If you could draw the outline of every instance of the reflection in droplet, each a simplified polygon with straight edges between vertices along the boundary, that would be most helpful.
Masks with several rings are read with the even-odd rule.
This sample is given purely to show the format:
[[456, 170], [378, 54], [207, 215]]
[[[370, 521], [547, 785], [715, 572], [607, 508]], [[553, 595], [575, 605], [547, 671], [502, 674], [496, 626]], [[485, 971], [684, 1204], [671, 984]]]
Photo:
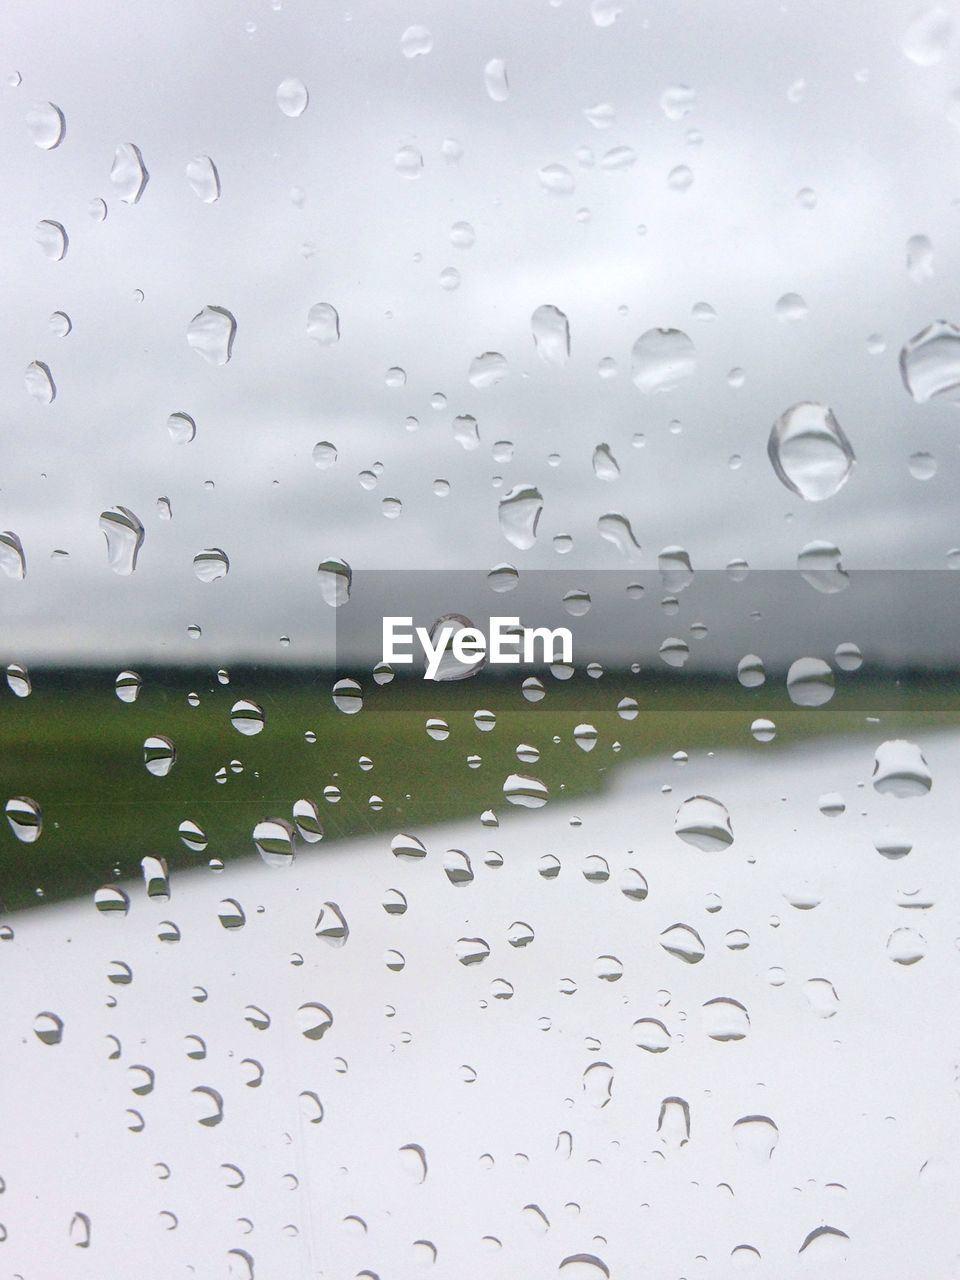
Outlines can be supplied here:
[[891, 740], [878, 745], [876, 752], [872, 779], [875, 790], [881, 793], [903, 798], [926, 795], [932, 787], [932, 774], [920, 748], [917, 744], [904, 740]]
[[149, 179], [139, 148], [132, 143], [119, 144], [116, 150], [110, 174], [110, 180], [119, 199], [123, 202], [132, 205], [138, 202]]
[[235, 318], [230, 311], [219, 306], [205, 306], [192, 319], [187, 330], [187, 341], [190, 347], [209, 363], [216, 366], [222, 366], [229, 362], [237, 327]]
[[505, 62], [501, 59], [492, 59], [484, 66], [484, 83], [487, 93], [491, 100], [498, 103], [506, 101], [509, 96], [509, 87]]
[[207, 548], [195, 556], [193, 561], [194, 573], [201, 582], [210, 583], [226, 577], [229, 571], [229, 560], [225, 552], [219, 548]]
[[118, 506], [101, 513], [99, 523], [106, 540], [108, 564], [115, 573], [121, 576], [128, 576], [135, 571], [139, 552], [144, 540], [144, 527], [138, 517], [126, 507]]
[[[307, 335], [321, 345], [332, 345], [340, 339], [340, 322], [338, 312], [330, 303], [318, 302], [311, 307], [307, 315], [307, 322], [306, 329]], [[318, 459], [314, 450], [314, 462]]]
[[816, 402], [799, 402], [786, 411], [775, 422], [768, 440], [768, 455], [777, 476], [786, 487], [807, 501], [822, 501], [836, 494], [848, 480], [855, 462], [852, 446], [830, 408]]
[[47, 102], [32, 107], [26, 114], [26, 126], [31, 139], [38, 148], [45, 150], [55, 149], [63, 139], [65, 128], [65, 120], [61, 109], [53, 103]]
[[549, 304], [543, 304], [534, 311], [531, 318], [531, 326], [534, 343], [538, 354], [545, 363], [557, 366], [565, 365], [570, 355], [570, 331], [568, 317], [558, 308]]
[[309, 95], [306, 87], [302, 81], [295, 77], [288, 77], [279, 84], [276, 91], [276, 98], [277, 104], [282, 113], [291, 118], [296, 118], [302, 115], [308, 106]]
[[336, 608], [345, 604], [349, 601], [352, 582], [352, 569], [348, 563], [339, 559], [330, 559], [319, 563], [317, 571], [321, 595], [326, 604]]
[[56, 387], [49, 366], [39, 361], [34, 361], [27, 368], [24, 375], [24, 385], [31, 398], [42, 404], [50, 404], [56, 399]]
[[960, 328], [945, 320], [936, 320], [907, 341], [900, 352], [899, 363], [902, 379], [906, 388], [917, 403], [923, 404], [936, 397], [943, 397], [952, 401], [960, 400]]
[[666, 392], [673, 390], [678, 384], [696, 372], [696, 350], [690, 338], [680, 330], [656, 328], [646, 331], [635, 343], [632, 349], [633, 383], [644, 393]]
[[209, 156], [201, 155], [189, 161], [186, 167], [186, 174], [187, 180], [194, 194], [203, 202], [209, 204], [215, 203], [220, 197], [221, 191], [219, 175], [217, 168]]
[[34, 232], [34, 239], [44, 256], [51, 261], [61, 261], [66, 254], [69, 243], [69, 239], [66, 231], [62, 224], [53, 220], [45, 219], [37, 223]]
[[787, 674], [787, 690], [791, 701], [798, 706], [815, 708], [824, 705], [833, 698], [835, 691], [835, 679], [832, 671], [825, 661], [811, 657], [803, 657], [792, 663]]
[[696, 795], [686, 800], [678, 809], [675, 818], [674, 831], [683, 841], [701, 850], [711, 852], [725, 848], [732, 844], [734, 839], [729, 815], [725, 806], [717, 800], [704, 795]]

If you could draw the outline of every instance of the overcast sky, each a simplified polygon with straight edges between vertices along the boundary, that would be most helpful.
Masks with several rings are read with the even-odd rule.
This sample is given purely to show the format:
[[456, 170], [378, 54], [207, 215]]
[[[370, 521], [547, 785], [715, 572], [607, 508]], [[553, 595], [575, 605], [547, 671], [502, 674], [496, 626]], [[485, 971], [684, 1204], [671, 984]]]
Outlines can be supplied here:
[[[721, 568], [735, 556], [759, 568], [790, 568], [811, 539], [836, 542], [847, 568], [943, 568], [960, 538], [956, 407], [913, 402], [897, 370], [900, 346], [936, 318], [958, 320], [960, 134], [948, 116], [960, 79], [960, 32], [942, 48], [903, 50], [915, 3], [654, 5], [625, 0], [615, 23], [598, 26], [587, 3], [334, 3], [130, 5], [10, 0], [1, 21], [0, 160], [3, 169], [0, 526], [20, 536], [28, 565], [24, 582], [0, 575], [3, 661], [319, 660], [332, 616], [317, 587], [317, 563], [338, 556], [358, 570], [390, 568], [621, 568], [627, 563], [595, 527], [612, 510], [628, 516], [648, 570], [666, 545], [686, 547], [695, 569]], [[830, 404], [858, 459], [846, 487], [824, 502], [805, 502], [780, 483], [767, 458], [767, 439], [777, 415], [803, 399]], [[673, 391], [646, 395], [631, 381], [631, 346], [655, 327], [684, 330], [696, 345], [696, 371]], [[497, 499], [520, 482], [539, 487], [544, 503], [535, 546], [521, 551], [502, 537]], [[146, 536], [132, 577], [111, 571], [98, 517], [117, 503], [139, 516]], [[187, 344], [188, 323], [206, 305], [229, 309], [238, 324], [230, 363], [211, 366]], [[543, 362], [533, 346], [530, 314], [547, 303], [568, 315], [572, 356], [562, 368]], [[109, 174], [121, 143], [138, 146], [150, 177], [139, 203], [123, 204]], [[29, 109], [51, 101], [63, 111], [67, 132], [55, 150], [36, 147], [25, 124]], [[184, 169], [203, 154], [217, 165], [223, 194], [209, 205], [192, 192]], [[324, 347], [307, 336], [307, 311], [320, 301], [337, 308], [341, 340]], [[503, 353], [510, 373], [494, 387], [471, 386], [470, 361], [487, 350]], [[40, 219], [62, 223], [70, 240], [63, 261], [49, 261], [33, 239]], [[212, 584], [196, 580], [192, 557], [211, 546], [227, 552], [230, 575]], [[52, 405], [30, 397], [23, 376], [33, 360], [49, 365], [58, 392]], [[298, 118], [279, 110], [276, 87], [292, 76], [305, 83], [310, 103]], [[932, 243], [932, 272], [917, 280], [907, 270], [907, 240], [923, 235]], [[565, 165], [577, 185], [568, 195], [547, 192], [537, 171]], [[489, 60], [503, 59], [510, 94], [495, 102], [484, 85]], [[430, 52], [408, 59], [400, 38], [415, 23], [432, 33]], [[673, 120], [660, 101], [676, 85], [694, 90], [688, 114]], [[596, 478], [591, 457], [606, 442], [621, 468], [614, 482]], [[175, 444], [165, 426], [174, 411], [196, 420], [195, 441]], [[451, 424], [464, 413], [477, 418], [480, 446], [465, 451]], [[805, 319], [779, 320], [774, 304], [788, 292], [805, 299]], [[423, 154], [418, 178], [397, 172], [394, 155], [405, 146]], [[923, 451], [937, 459], [932, 479], [911, 476], [910, 456]], [[336, 465], [319, 471], [311, 457], [319, 440], [337, 445]], [[612, 172], [600, 160], [617, 147], [632, 148], [636, 162]], [[584, 113], [601, 103], [616, 108], [610, 127], [596, 129]], [[472, 247], [453, 245], [449, 228], [464, 220], [476, 231]], [[68, 313], [73, 331], [61, 338], [48, 325], [54, 310]], [[378, 462], [383, 470], [371, 491], [357, 477]], [[513, 442], [512, 461], [493, 459], [496, 441]], [[383, 498], [402, 500], [399, 519], [383, 517]], [[570, 534], [574, 548], [561, 559], [552, 540]], [[460, 288], [445, 290], [439, 277], [454, 266]], [[101, 223], [87, 209], [97, 196], [109, 207]], [[158, 519], [157, 498], [169, 498], [173, 520]], [[406, 371], [404, 386], [387, 385], [390, 367]], [[797, 581], [804, 609], [814, 595]]]

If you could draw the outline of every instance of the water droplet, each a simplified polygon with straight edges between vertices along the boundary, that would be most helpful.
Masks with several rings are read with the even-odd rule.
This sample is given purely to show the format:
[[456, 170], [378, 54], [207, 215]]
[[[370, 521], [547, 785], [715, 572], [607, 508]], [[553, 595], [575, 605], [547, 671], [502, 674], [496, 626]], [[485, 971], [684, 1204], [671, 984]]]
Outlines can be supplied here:
[[48, 219], [44, 219], [37, 223], [34, 232], [34, 240], [45, 257], [52, 261], [61, 261], [66, 254], [69, 242], [66, 230], [61, 223]]
[[898, 928], [891, 933], [886, 943], [886, 952], [889, 959], [902, 966], [910, 966], [922, 960], [926, 956], [927, 944], [926, 939], [914, 929], [908, 928]]
[[906, 262], [908, 274], [914, 283], [922, 283], [933, 276], [933, 246], [929, 238], [924, 235], [914, 235], [907, 240], [906, 247]]
[[667, 118], [673, 121], [680, 121], [693, 110], [696, 100], [696, 94], [694, 90], [684, 85], [676, 85], [666, 89], [660, 97], [660, 106]]
[[149, 179], [139, 147], [132, 143], [124, 143], [117, 146], [110, 174], [110, 180], [118, 197], [122, 202], [133, 205], [138, 202]]
[[688, 660], [690, 655], [689, 645], [683, 639], [676, 637], [669, 637], [660, 644], [658, 652], [660, 657], [666, 665], [676, 668], [682, 668]]
[[562, 165], [554, 163], [540, 168], [537, 175], [541, 185], [549, 194], [560, 195], [569, 195], [576, 189], [576, 181], [569, 169]]
[[616, 481], [620, 476], [620, 468], [610, 449], [609, 445], [601, 442], [594, 450], [592, 460], [593, 472], [598, 479], [609, 482]]
[[296, 118], [302, 115], [308, 106], [309, 95], [306, 87], [302, 81], [295, 77], [288, 77], [279, 84], [276, 91], [276, 98], [277, 104], [282, 113], [291, 118]]
[[820, 978], [814, 978], [807, 981], [805, 985], [805, 993], [809, 1004], [813, 1012], [820, 1018], [828, 1019], [836, 1015], [839, 1009], [839, 998], [833, 985], [828, 979]]
[[317, 571], [321, 595], [326, 604], [336, 608], [345, 604], [349, 601], [352, 582], [352, 570], [347, 562], [337, 559], [330, 559], [319, 563]]
[[391, 847], [394, 857], [419, 860], [426, 857], [426, 848], [416, 836], [400, 833], [392, 838]]
[[543, 497], [537, 488], [528, 484], [517, 484], [499, 499], [498, 514], [500, 531], [509, 543], [518, 549], [527, 550], [533, 547], [536, 540], [537, 528], [543, 509]]
[[655, 328], [647, 331], [634, 343], [632, 350], [632, 376], [635, 384], [643, 393], [671, 392], [680, 382], [696, 373], [696, 350], [690, 338], [680, 330]]
[[[338, 311], [330, 304], [321, 302], [313, 305], [308, 312], [306, 331], [308, 336], [322, 345], [331, 345], [340, 340], [340, 327]], [[314, 451], [314, 461], [317, 461], [316, 450], [321, 447], [317, 445]]]
[[394, 154], [394, 167], [401, 176], [411, 180], [420, 178], [423, 167], [423, 157], [419, 149], [411, 145], [403, 145]]
[[219, 548], [208, 548], [194, 556], [193, 562], [194, 572], [199, 581], [206, 583], [210, 583], [226, 577], [229, 571], [229, 560], [225, 552]]
[[23, 580], [26, 575], [26, 568], [24, 551], [19, 536], [10, 530], [0, 533], [0, 569], [8, 577], [15, 580]]
[[923, 404], [936, 397], [942, 396], [952, 401], [960, 400], [960, 328], [946, 320], [937, 320], [909, 339], [902, 349], [899, 358], [901, 375], [905, 386], [917, 403]]
[[405, 58], [412, 59], [429, 54], [433, 47], [433, 38], [429, 30], [423, 26], [416, 25], [406, 28], [401, 37], [401, 50]]
[[5, 806], [5, 813], [12, 832], [20, 842], [33, 845], [39, 838], [43, 828], [43, 817], [39, 804], [29, 797], [21, 796], [9, 799]]
[[708, 1037], [720, 1043], [735, 1042], [744, 1039], [749, 1031], [750, 1021], [747, 1009], [737, 1000], [727, 997], [718, 997], [704, 1003], [702, 1010], [704, 1029]]
[[501, 59], [492, 59], [484, 66], [484, 83], [487, 93], [491, 100], [498, 103], [506, 101], [509, 96], [509, 87], [505, 62]]
[[187, 341], [190, 347], [209, 363], [216, 366], [222, 366], [229, 362], [237, 327], [235, 318], [230, 311], [218, 306], [205, 306], [192, 319], [187, 330]]
[[932, 787], [932, 775], [920, 748], [917, 744], [904, 740], [891, 740], [878, 745], [876, 752], [872, 779], [875, 790], [901, 799], [926, 795]]
[[546, 804], [549, 797], [549, 791], [545, 783], [539, 779], [531, 776], [513, 773], [509, 775], [503, 783], [503, 793], [505, 797], [511, 804], [526, 808], [539, 808]]
[[694, 179], [693, 173], [689, 166], [685, 165], [680, 165], [673, 168], [668, 175], [668, 184], [670, 188], [682, 194], [688, 190], [692, 186]]
[[65, 120], [61, 109], [53, 103], [46, 102], [33, 107], [27, 112], [26, 119], [27, 130], [32, 141], [39, 148], [45, 150], [55, 149], [62, 141], [65, 131]]
[[609, 1280], [610, 1272], [604, 1262], [596, 1255], [584, 1253], [567, 1256], [559, 1265], [558, 1274], [561, 1280]]
[[620, 512], [609, 512], [598, 518], [597, 529], [601, 538], [610, 543], [623, 555], [632, 559], [641, 549], [634, 535], [629, 519]]
[[907, 27], [902, 37], [901, 46], [903, 52], [910, 61], [919, 66], [926, 67], [940, 63], [951, 37], [953, 24], [949, 14], [943, 7], [934, 6], [916, 14]]
[[172, 740], [163, 735], [153, 735], [146, 738], [143, 744], [143, 755], [145, 767], [150, 774], [157, 777], [163, 777], [168, 775], [176, 762], [176, 749]]
[[99, 523], [106, 540], [108, 564], [113, 571], [121, 576], [128, 576], [135, 571], [139, 552], [144, 540], [144, 529], [140, 520], [132, 511], [122, 506], [117, 506], [101, 513]]
[[262, 707], [254, 701], [242, 699], [234, 703], [230, 713], [232, 727], [245, 736], [255, 736], [261, 732], [265, 724], [265, 715]]
[[675, 817], [674, 831], [683, 841], [703, 851], [712, 852], [725, 848], [732, 844], [734, 839], [728, 811], [722, 803], [708, 796], [698, 795], [688, 798], [678, 809]]
[[556, 366], [563, 366], [569, 358], [571, 348], [569, 322], [567, 316], [558, 308], [549, 304], [544, 304], [536, 308], [531, 317], [531, 328], [535, 347], [539, 356], [545, 363]]
[[195, 195], [204, 203], [211, 204], [219, 200], [221, 193], [219, 174], [215, 164], [209, 156], [201, 155], [188, 162], [185, 170], [187, 181]]
[[37, 402], [43, 404], [50, 404], [56, 399], [56, 387], [49, 367], [44, 362], [34, 361], [27, 367], [24, 377], [24, 383], [27, 393]]
[[803, 657], [792, 663], [787, 674], [787, 688], [790, 699], [795, 705], [805, 707], [819, 707], [830, 701], [835, 694], [835, 678], [828, 664], [823, 660], [811, 657]]
[[775, 314], [778, 320], [785, 322], [796, 322], [805, 319], [808, 314], [808, 307], [801, 295], [794, 293], [788, 293], [781, 296], [775, 304]]
[[664, 1023], [658, 1019], [650, 1018], [643, 1018], [633, 1023], [634, 1042], [636, 1046], [650, 1053], [659, 1054], [665, 1052], [669, 1049], [672, 1037]]
[[64, 1026], [63, 1020], [56, 1014], [49, 1011], [44, 1011], [36, 1015], [33, 1025], [34, 1034], [41, 1043], [48, 1045], [58, 1045], [62, 1041]]
[[771, 1117], [760, 1115], [750, 1115], [739, 1118], [733, 1125], [733, 1137], [738, 1150], [761, 1162], [765, 1162], [770, 1159], [779, 1141], [779, 1129]]
[[658, 1118], [657, 1131], [665, 1145], [673, 1147], [683, 1147], [690, 1139], [690, 1112], [689, 1105], [685, 1099], [678, 1097], [669, 1097], [662, 1101]]
[[739, 683], [746, 688], [753, 688], [762, 686], [765, 682], [766, 678], [765, 668], [762, 660], [758, 655], [748, 654], [743, 657], [738, 664], [737, 675]]
[[291, 824], [282, 818], [270, 818], [257, 823], [253, 831], [253, 840], [259, 854], [266, 865], [275, 868], [285, 868], [292, 864], [295, 854], [295, 832]]
[[182, 412], [174, 412], [168, 416], [167, 425], [168, 434], [173, 442], [177, 444], [186, 444], [192, 442], [196, 434], [196, 423], [190, 415]]
[[846, 589], [850, 583], [849, 576], [842, 566], [840, 549], [832, 543], [820, 540], [809, 543], [798, 553], [797, 566], [804, 580], [813, 588], [823, 594], [834, 594]]
[[669, 954], [689, 964], [699, 963], [705, 955], [705, 947], [699, 934], [689, 926], [678, 922], [660, 934], [660, 945]]
[[848, 480], [855, 462], [852, 446], [830, 408], [816, 402], [800, 402], [784, 412], [772, 427], [768, 442], [768, 455], [777, 476], [788, 489], [807, 501], [820, 501], [835, 495]]

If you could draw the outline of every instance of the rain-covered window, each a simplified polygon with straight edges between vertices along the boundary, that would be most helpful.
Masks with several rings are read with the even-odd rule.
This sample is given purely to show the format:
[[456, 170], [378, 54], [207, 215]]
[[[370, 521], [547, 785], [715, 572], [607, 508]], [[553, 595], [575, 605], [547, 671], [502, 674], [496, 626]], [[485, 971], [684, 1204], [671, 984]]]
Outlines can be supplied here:
[[129, 0], [8, 0], [0, 24], [2, 316], [0, 498], [0, 1276], [18, 1280], [316, 1280], [731, 1280], [880, 1280], [960, 1276], [960, 1049], [956, 781], [960, 767], [960, 14], [955, 3], [687, 0]]

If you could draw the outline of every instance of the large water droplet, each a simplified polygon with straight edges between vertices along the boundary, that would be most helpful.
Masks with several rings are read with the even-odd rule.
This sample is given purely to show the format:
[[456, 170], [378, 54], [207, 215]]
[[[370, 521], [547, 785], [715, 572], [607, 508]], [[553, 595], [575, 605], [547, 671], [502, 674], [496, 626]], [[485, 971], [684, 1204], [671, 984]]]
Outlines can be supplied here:
[[31, 107], [26, 116], [26, 126], [31, 139], [38, 148], [45, 150], [51, 150], [57, 147], [63, 139], [65, 128], [65, 120], [61, 109], [53, 103], [48, 102]]
[[825, 661], [811, 657], [803, 657], [792, 663], [788, 670], [786, 683], [789, 697], [795, 705], [805, 707], [819, 707], [830, 701], [835, 694], [835, 680], [832, 670]]
[[539, 808], [547, 803], [549, 796], [549, 791], [545, 783], [536, 777], [518, 774], [510, 774], [503, 783], [503, 793], [505, 797], [511, 804], [526, 808]]
[[840, 549], [830, 542], [819, 540], [807, 544], [798, 554], [797, 565], [801, 575], [808, 584], [822, 594], [835, 594], [847, 588], [850, 583], [849, 576], [842, 566]]
[[349, 564], [342, 560], [333, 558], [319, 563], [317, 572], [321, 595], [325, 603], [333, 607], [340, 607], [349, 601], [352, 582], [352, 570]]
[[340, 325], [338, 312], [331, 304], [320, 302], [313, 305], [308, 312], [306, 331], [308, 336], [322, 345], [332, 345], [340, 339]]
[[185, 172], [187, 180], [193, 192], [202, 202], [211, 204], [219, 200], [221, 193], [219, 174], [215, 164], [209, 156], [201, 155], [188, 162]]
[[690, 338], [680, 330], [655, 328], [647, 331], [635, 342], [632, 351], [633, 382], [644, 393], [666, 392], [673, 390], [680, 382], [696, 373], [696, 350]]
[[960, 328], [946, 320], [936, 320], [907, 341], [900, 352], [899, 363], [902, 378], [905, 386], [916, 402], [923, 404], [936, 397], [944, 397], [952, 401], [960, 400]]
[[187, 330], [187, 341], [191, 348], [211, 364], [218, 366], [224, 365], [230, 360], [237, 327], [235, 318], [227, 309], [217, 306], [206, 306], [192, 318]]
[[195, 555], [193, 563], [195, 576], [202, 582], [209, 583], [226, 577], [229, 571], [229, 560], [225, 552], [219, 548], [209, 548]]
[[537, 488], [528, 484], [517, 484], [499, 499], [498, 514], [500, 531], [509, 543], [521, 550], [530, 549], [535, 543], [538, 523], [543, 510], [543, 497]]
[[153, 735], [145, 739], [143, 746], [143, 757], [146, 770], [152, 775], [158, 777], [168, 776], [176, 761], [176, 749], [172, 740], [163, 735]]
[[855, 462], [853, 448], [830, 408], [816, 402], [800, 402], [784, 412], [772, 427], [768, 442], [768, 456], [778, 477], [787, 488], [807, 501], [820, 501], [835, 495], [848, 479]]
[[5, 813], [12, 832], [22, 843], [33, 844], [39, 839], [43, 828], [43, 817], [39, 804], [29, 797], [20, 796], [9, 799], [5, 806]]
[[0, 533], [0, 569], [7, 577], [17, 580], [23, 580], [26, 575], [25, 556], [20, 538], [16, 533], [8, 530]]
[[408, 60], [428, 54], [433, 48], [433, 38], [429, 30], [425, 26], [415, 25], [405, 29], [401, 37], [401, 51]]
[[878, 745], [876, 752], [872, 780], [876, 791], [899, 798], [906, 798], [926, 795], [932, 787], [932, 774], [919, 746], [906, 740], [890, 740]]
[[110, 174], [110, 180], [120, 200], [128, 204], [137, 204], [149, 179], [139, 148], [134, 143], [124, 143], [117, 146]]
[[126, 507], [118, 506], [101, 513], [99, 523], [106, 540], [108, 564], [111, 569], [120, 576], [128, 576], [135, 571], [139, 552], [144, 540], [144, 527], [138, 517]]
[[633, 558], [640, 552], [641, 548], [634, 535], [629, 519], [620, 512], [609, 512], [598, 518], [597, 525], [598, 532], [603, 539], [611, 544], [623, 555], [629, 558]]
[[489, 351], [483, 353], [472, 360], [468, 374], [469, 383], [476, 389], [486, 389], [496, 385], [509, 375], [509, 365], [502, 353]]
[[278, 86], [276, 92], [276, 100], [279, 108], [287, 117], [296, 118], [302, 115], [308, 106], [309, 98], [307, 89], [302, 81], [294, 77], [290, 77], [283, 80]]
[[295, 854], [295, 833], [291, 824], [281, 818], [270, 818], [257, 823], [253, 831], [253, 839], [258, 852], [266, 865], [275, 868], [284, 868], [292, 864]]
[[31, 398], [42, 404], [51, 404], [56, 397], [56, 387], [49, 367], [44, 362], [34, 361], [27, 367], [24, 377], [24, 385]]
[[910, 61], [919, 66], [926, 67], [937, 64], [942, 59], [952, 34], [952, 20], [946, 9], [938, 5], [915, 14], [904, 32], [901, 43], [902, 51]]
[[37, 223], [34, 232], [34, 239], [44, 256], [51, 261], [61, 261], [67, 252], [69, 240], [65, 229], [62, 224], [53, 220], [45, 219]]
[[484, 67], [484, 82], [487, 93], [491, 100], [498, 103], [506, 101], [509, 95], [509, 87], [505, 62], [501, 59], [492, 59]]
[[675, 817], [674, 832], [685, 842], [701, 850], [710, 852], [725, 848], [732, 844], [734, 839], [729, 814], [725, 806], [714, 798], [702, 794], [688, 798], [678, 809]]
[[546, 363], [557, 366], [565, 365], [570, 355], [570, 332], [568, 317], [554, 305], [545, 304], [538, 307], [533, 313], [531, 319], [532, 334], [536, 349], [541, 359]]

